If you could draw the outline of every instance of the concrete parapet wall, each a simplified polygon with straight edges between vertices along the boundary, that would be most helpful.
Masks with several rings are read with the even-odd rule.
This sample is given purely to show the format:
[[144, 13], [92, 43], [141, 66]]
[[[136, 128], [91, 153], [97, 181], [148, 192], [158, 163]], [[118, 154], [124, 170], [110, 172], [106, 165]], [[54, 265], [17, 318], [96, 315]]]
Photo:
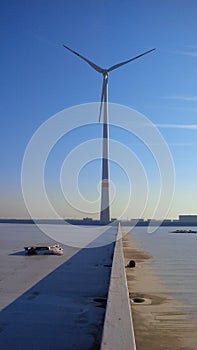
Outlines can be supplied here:
[[124, 261], [122, 242], [121, 233], [121, 227], [119, 224], [117, 239], [115, 246], [110, 282], [106, 312], [102, 339], [101, 350], [120, 350], [136, 350], [135, 340], [133, 326], [131, 309], [128, 290], [125, 270]]

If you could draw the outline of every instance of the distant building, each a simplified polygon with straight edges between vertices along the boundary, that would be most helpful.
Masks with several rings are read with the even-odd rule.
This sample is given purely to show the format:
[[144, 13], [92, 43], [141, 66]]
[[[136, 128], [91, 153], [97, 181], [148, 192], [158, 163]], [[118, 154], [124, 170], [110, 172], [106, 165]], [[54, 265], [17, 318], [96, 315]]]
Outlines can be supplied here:
[[130, 219], [130, 221], [144, 222], [144, 219], [142, 218], [134, 218]]
[[197, 223], [197, 215], [179, 215], [179, 221], [182, 223]]

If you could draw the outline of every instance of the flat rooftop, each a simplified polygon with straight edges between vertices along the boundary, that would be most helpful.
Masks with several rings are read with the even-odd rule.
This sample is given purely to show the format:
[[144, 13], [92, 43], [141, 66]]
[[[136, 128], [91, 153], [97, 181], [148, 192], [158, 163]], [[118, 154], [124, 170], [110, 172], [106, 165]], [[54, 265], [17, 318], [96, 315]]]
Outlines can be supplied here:
[[[114, 248], [114, 242], [117, 232], [117, 226], [109, 226], [106, 228], [89, 226], [85, 229], [90, 243], [91, 235], [99, 244], [88, 243], [88, 247], [82, 249], [75, 247], [63, 245], [64, 251], [63, 256], [29, 256], [24, 253], [24, 245], [41, 243], [52, 244], [53, 240], [46, 236], [33, 224], [0, 224], [0, 273], [1, 277], [0, 286], [1, 293], [0, 304], [0, 350], [6, 350], [20, 348], [19, 350], [28, 349], [80, 349], [99, 349], [101, 340], [106, 307], [106, 301], [108, 293]], [[70, 230], [64, 234], [73, 234], [69, 226], [64, 230]]]

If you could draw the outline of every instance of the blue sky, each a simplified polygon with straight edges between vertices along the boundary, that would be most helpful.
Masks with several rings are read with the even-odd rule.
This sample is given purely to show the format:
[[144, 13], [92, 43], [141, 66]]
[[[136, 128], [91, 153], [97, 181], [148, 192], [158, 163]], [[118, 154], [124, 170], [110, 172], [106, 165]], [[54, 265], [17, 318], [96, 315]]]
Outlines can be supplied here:
[[[197, 195], [197, 124], [196, 120], [197, 110], [197, 26], [196, 22], [197, 4], [195, 0], [171, 1], [94, 0], [74, 1], [25, 1], [7, 0], [0, 3], [1, 63], [1, 84], [0, 88], [1, 100], [0, 110], [1, 124], [0, 153], [1, 151], [0, 217], [28, 217], [24, 204], [21, 191], [21, 168], [23, 156], [29, 140], [39, 127], [52, 116], [62, 110], [80, 104], [98, 102], [100, 98], [102, 77], [85, 63], [63, 48], [62, 43], [70, 46], [102, 67], [108, 67], [116, 63], [130, 58], [154, 47], [156, 51], [111, 73], [109, 81], [109, 101], [135, 109], [144, 115], [157, 126], [168, 145], [175, 165], [176, 181], [174, 198], [168, 216], [172, 218], [182, 214], [192, 214], [197, 213], [196, 199]], [[143, 217], [152, 217], [159, 190], [154, 161], [150, 161], [147, 149], [138, 144], [133, 137], [111, 128], [111, 135], [132, 149], [140, 159], [147, 174], [150, 190], [148, 205], [143, 213]], [[58, 195], [60, 189], [57, 183], [58, 171], [64, 159], [64, 138], [53, 149], [46, 166], [46, 185], [49, 196], [63, 216], [78, 217], [89, 216], [66, 207]], [[82, 193], [91, 199], [97, 197], [98, 191], [94, 192], [100, 177], [100, 162], [97, 160], [84, 168], [79, 179]], [[127, 194], [127, 179], [123, 171], [112, 162], [111, 167], [112, 182], [117, 182], [118, 196], [112, 207], [112, 216], [119, 216]], [[84, 132], [83, 128], [68, 136], [65, 142], [71, 149], [92, 136], [96, 138], [101, 134], [101, 125], [95, 125]], [[131, 206], [125, 217], [135, 217], [136, 213]], [[142, 194], [141, 201], [145, 200]]]

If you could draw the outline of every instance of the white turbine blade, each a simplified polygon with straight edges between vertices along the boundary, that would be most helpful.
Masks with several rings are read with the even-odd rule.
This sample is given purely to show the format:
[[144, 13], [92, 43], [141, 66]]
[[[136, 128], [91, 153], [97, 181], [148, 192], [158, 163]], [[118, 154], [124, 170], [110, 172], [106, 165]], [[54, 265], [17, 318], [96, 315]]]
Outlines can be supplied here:
[[77, 52], [73, 50], [67, 46], [63, 44], [63, 47], [70, 51], [85, 61], [94, 69], [98, 72], [101, 73], [103, 73], [104, 70], [100, 67], [92, 62], [88, 59], [84, 57], [80, 54]]
[[141, 54], [130, 59], [117, 64], [112, 66], [108, 69], [107, 70], [108, 72], [112, 72], [111, 71], [116, 69], [128, 63], [141, 57], [155, 50], [157, 48], [154, 48]]
[[103, 74], [103, 82], [102, 89], [101, 100], [100, 104], [99, 117], [99, 122], [101, 121], [101, 117], [103, 104], [104, 95], [106, 87], [107, 81], [107, 80]]

